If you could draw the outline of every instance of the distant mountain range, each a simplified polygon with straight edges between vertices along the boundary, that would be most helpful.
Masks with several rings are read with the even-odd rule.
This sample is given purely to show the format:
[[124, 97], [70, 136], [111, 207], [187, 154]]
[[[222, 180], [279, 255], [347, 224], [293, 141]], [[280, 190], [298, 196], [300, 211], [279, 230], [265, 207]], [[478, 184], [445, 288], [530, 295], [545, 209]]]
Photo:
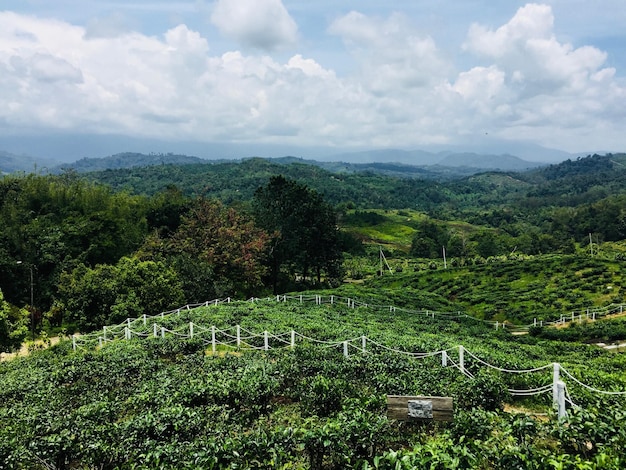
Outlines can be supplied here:
[[[474, 153], [450, 153], [446, 152], [432, 153], [418, 150], [410, 151], [390, 149], [338, 154], [331, 159], [327, 158], [323, 161], [291, 157], [271, 158], [278, 163], [301, 163], [319, 166], [333, 172], [361, 172], [366, 171], [406, 177], [419, 177], [431, 179], [445, 179], [465, 176], [479, 172], [495, 170], [506, 171], [522, 171], [546, 165], [542, 163], [527, 161], [511, 155], [486, 155]], [[24, 155], [16, 155], [6, 152], [0, 152], [0, 172], [10, 173], [18, 171], [29, 172], [57, 173], [68, 170], [73, 170], [81, 173], [111, 169], [133, 168], [160, 165], [182, 165], [202, 163], [217, 163], [234, 159], [207, 160], [199, 157], [170, 153], [152, 153], [148, 154], [127, 152], [100, 158], [82, 158], [72, 163], [61, 163], [39, 159]]]
[[23, 172], [32, 173], [41, 172], [47, 172], [52, 168], [58, 165], [60, 162], [49, 159], [37, 158], [27, 155], [18, 155], [3, 151], [0, 151], [0, 174], [6, 173]]
[[351, 163], [376, 162], [391, 162], [423, 167], [430, 167], [434, 166], [456, 168], [470, 168], [484, 170], [521, 171], [545, 165], [546, 163], [534, 161], [528, 161], [509, 154], [498, 155], [492, 154], [481, 154], [470, 152], [443, 152], [434, 153], [421, 150], [408, 151], [395, 149], [387, 149], [339, 154], [333, 156], [332, 160]]

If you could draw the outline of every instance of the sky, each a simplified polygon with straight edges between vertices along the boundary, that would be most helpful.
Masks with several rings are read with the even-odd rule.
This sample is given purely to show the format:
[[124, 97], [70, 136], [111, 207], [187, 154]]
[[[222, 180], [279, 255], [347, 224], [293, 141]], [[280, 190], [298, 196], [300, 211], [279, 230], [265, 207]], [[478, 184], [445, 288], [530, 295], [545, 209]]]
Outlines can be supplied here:
[[626, 151], [626, 11], [623, 0], [548, 0], [536, 3], [487, 0], [214, 0], [1, 0], [0, 5], [0, 151], [3, 139], [25, 136], [113, 135], [178, 142], [204, 142], [305, 147], [418, 149], [475, 142], [526, 142], [569, 152]]

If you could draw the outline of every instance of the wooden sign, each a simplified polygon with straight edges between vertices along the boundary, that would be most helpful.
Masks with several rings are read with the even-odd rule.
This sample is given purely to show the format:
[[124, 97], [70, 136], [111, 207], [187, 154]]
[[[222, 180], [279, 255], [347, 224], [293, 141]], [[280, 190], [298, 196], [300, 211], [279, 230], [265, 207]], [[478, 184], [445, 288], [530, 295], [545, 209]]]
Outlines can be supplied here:
[[389, 419], [394, 419], [404, 421], [452, 421], [453, 417], [453, 399], [449, 397], [411, 396], [399, 396], [387, 395], [387, 415]]

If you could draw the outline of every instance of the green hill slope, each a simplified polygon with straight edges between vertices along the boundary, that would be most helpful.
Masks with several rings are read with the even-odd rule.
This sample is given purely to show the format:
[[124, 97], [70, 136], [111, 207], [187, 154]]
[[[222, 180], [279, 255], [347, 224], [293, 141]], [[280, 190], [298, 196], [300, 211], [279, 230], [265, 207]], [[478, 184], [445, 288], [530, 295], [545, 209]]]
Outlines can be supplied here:
[[[543, 467], [543, 462], [554, 461], [572, 468], [579, 463], [591, 468], [618, 469], [624, 465], [623, 398], [616, 396], [602, 399], [602, 395], [577, 384], [569, 375], [596, 390], [626, 390], [624, 355], [612, 355], [586, 345], [564, 344], [528, 337], [514, 337], [470, 320], [435, 319], [410, 312], [382, 310], [330, 301], [326, 295], [323, 302], [300, 303], [297, 297], [285, 302], [231, 303], [188, 310], [129, 323], [133, 339], [108, 342], [102, 348], [84, 341], [75, 353], [69, 341], [27, 357], [0, 364], [0, 459], [8, 469], [81, 468], [132, 469], [261, 468], [438, 468], [492, 469]], [[454, 397], [454, 422], [401, 425], [385, 417], [386, 394], [444, 395]], [[554, 360], [561, 364], [569, 395], [580, 408], [576, 411], [568, 406], [568, 423], [559, 422], [550, 407]], [[548, 413], [539, 419], [527, 414], [509, 415], [500, 411], [504, 401]], [[261, 350], [237, 349], [218, 343], [236, 342], [235, 325], [240, 325], [242, 341]], [[437, 351], [449, 347], [447, 367], [442, 366], [441, 354], [426, 358], [409, 353]], [[512, 397], [516, 390], [536, 390], [538, 395], [528, 398]], [[292, 328], [298, 332], [296, 348], [288, 348]], [[497, 370], [537, 369], [533, 372], [508, 374]], [[464, 345], [463, 375], [457, 366], [461, 363], [459, 344]], [[368, 334], [366, 355], [361, 350], [362, 334]], [[164, 334], [152, 337], [153, 323]], [[344, 340], [353, 339], [345, 357]], [[194, 337], [184, 339], [193, 323]]]

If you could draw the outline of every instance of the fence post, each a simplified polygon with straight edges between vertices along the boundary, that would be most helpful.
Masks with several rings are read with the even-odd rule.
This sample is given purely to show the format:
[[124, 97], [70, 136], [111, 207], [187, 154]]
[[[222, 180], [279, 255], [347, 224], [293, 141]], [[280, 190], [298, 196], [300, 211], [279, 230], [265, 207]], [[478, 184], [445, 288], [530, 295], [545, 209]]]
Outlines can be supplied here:
[[212, 352], [214, 356], [216, 352], [216, 335], [215, 326], [212, 326], [211, 328], [212, 340]]
[[129, 340], [131, 336], [130, 329], [127, 327], [125, 327], [125, 339]]
[[348, 357], [348, 341], [344, 341], [343, 344], [343, 353], [345, 357]]
[[75, 335], [72, 335], [72, 346], [74, 351], [76, 351], [76, 339]]
[[334, 295], [331, 295], [330, 298], [330, 303], [333, 304], [334, 304]]
[[366, 337], [364, 334], [362, 337], [362, 353], [365, 353], [366, 351]]
[[143, 314], [143, 325], [146, 326], [146, 322], [147, 318], [146, 314]]
[[553, 405], [558, 406], [558, 383], [560, 380], [560, 364], [558, 363], [553, 363]]
[[295, 331], [293, 330], [291, 330], [291, 348], [293, 349], [295, 346]]
[[495, 323], [495, 328], [497, 332], [499, 326], [499, 322], [497, 320]]
[[351, 305], [351, 300], [349, 297], [347, 300], [347, 306], [350, 307]]
[[180, 308], [178, 308], [177, 311], [177, 315], [180, 316]]
[[303, 303], [303, 297], [301, 294], [299, 297], [300, 303]]
[[537, 319], [535, 318], [534, 317], [533, 326], [537, 326]]
[[465, 374], [464, 354], [464, 347], [461, 345], [459, 345], [459, 366], [462, 373]]
[[240, 347], [241, 343], [241, 329], [240, 325], [236, 325], [236, 343], [238, 348]]
[[100, 348], [102, 348], [102, 343], [103, 345], [102, 341], [102, 337], [98, 337], [99, 345]]
[[194, 332], [193, 326], [193, 322], [190, 322], [189, 325], [190, 338], [193, 338]]
[[264, 350], [267, 351], [269, 350], [268, 331], [267, 330], [265, 331], [264, 332]]
[[565, 404], [565, 383], [559, 380], [557, 383], [557, 396], [558, 418], [560, 419], [565, 418], [567, 415]]
[[448, 351], [444, 350], [442, 352], [442, 358], [441, 362], [442, 367], [447, 367], [447, 352]]
[[103, 328], [103, 337], [106, 342], [107, 337], [106, 336], [107, 328], [105, 325]]
[[165, 338], [165, 327], [161, 327], [161, 338]]
[[157, 328], [157, 324], [155, 322], [153, 325], [153, 337], [155, 337], [155, 339], [158, 335], [157, 330], [158, 332]]

